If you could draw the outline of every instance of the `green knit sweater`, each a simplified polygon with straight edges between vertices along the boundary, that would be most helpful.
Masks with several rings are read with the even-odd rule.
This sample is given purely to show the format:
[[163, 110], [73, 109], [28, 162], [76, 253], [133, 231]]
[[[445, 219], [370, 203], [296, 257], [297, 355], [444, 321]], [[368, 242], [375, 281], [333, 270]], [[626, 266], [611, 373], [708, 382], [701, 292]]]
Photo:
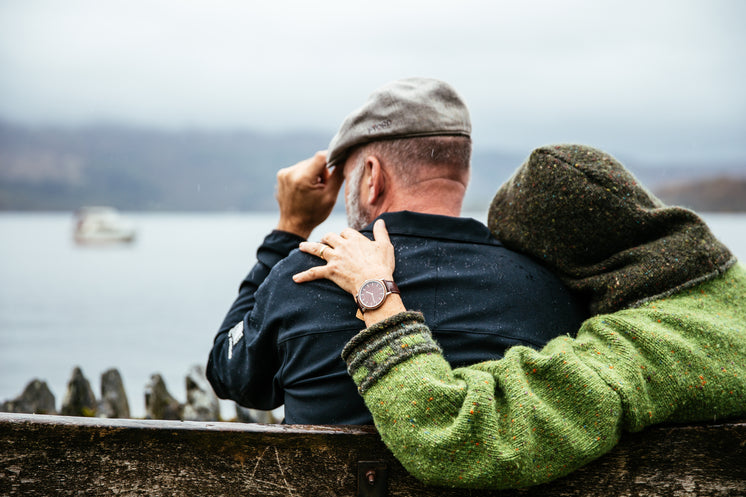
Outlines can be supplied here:
[[514, 488], [546, 482], [569, 473], [612, 449], [624, 431], [638, 431], [654, 423], [714, 420], [746, 413], [746, 270], [739, 263], [722, 276], [683, 291], [671, 297], [645, 303], [640, 307], [592, 317], [583, 324], [576, 337], [559, 337], [549, 342], [540, 352], [523, 346], [510, 348], [503, 359], [452, 370], [438, 350], [420, 313], [401, 313], [362, 332], [348, 344], [343, 355], [371, 413], [384, 442], [409, 472], [427, 484], [476, 488]]
[[509, 349], [503, 359], [453, 370], [444, 359], [419, 313], [402, 313], [361, 332], [345, 348], [343, 355], [386, 445], [412, 474], [426, 483], [477, 488], [514, 488], [546, 482], [568, 473], [607, 452], [617, 443], [623, 431], [638, 431], [654, 423], [701, 421], [746, 414], [746, 271], [696, 214], [680, 207], [668, 207], [648, 192], [615, 158], [598, 150], [577, 144], [538, 148], [498, 191], [490, 209], [488, 222], [493, 233], [510, 248], [532, 255], [553, 270], [573, 290], [587, 298], [593, 317], [584, 322], [576, 337], [558, 337], [539, 351], [520, 346]]

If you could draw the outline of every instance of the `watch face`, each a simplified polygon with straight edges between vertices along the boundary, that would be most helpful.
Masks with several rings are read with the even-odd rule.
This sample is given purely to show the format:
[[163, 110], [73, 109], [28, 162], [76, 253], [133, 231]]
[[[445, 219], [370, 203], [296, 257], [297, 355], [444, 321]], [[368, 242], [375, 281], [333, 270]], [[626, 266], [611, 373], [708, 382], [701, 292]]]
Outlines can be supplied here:
[[359, 292], [358, 298], [360, 303], [366, 308], [373, 309], [381, 305], [386, 295], [386, 289], [384, 285], [381, 281], [373, 280], [364, 283]]

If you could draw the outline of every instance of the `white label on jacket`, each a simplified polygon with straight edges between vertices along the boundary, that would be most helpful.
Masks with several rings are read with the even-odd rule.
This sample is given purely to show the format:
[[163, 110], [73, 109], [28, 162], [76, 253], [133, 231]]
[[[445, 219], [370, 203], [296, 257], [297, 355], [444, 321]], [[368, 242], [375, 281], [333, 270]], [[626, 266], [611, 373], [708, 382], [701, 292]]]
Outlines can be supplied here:
[[241, 321], [229, 331], [229, 340], [228, 359], [232, 358], [233, 347], [243, 338], [244, 323]]

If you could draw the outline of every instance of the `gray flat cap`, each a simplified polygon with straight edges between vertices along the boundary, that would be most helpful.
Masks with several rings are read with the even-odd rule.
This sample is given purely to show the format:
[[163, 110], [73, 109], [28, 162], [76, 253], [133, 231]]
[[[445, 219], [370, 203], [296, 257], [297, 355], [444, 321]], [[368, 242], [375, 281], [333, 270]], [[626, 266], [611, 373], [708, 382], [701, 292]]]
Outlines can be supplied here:
[[389, 83], [374, 91], [363, 106], [347, 116], [337, 133], [331, 141], [328, 148], [328, 166], [330, 167], [345, 159], [353, 147], [378, 140], [427, 136], [450, 135], [470, 136], [471, 128], [469, 113], [464, 101], [450, 85], [441, 81], [427, 78], [408, 78]]

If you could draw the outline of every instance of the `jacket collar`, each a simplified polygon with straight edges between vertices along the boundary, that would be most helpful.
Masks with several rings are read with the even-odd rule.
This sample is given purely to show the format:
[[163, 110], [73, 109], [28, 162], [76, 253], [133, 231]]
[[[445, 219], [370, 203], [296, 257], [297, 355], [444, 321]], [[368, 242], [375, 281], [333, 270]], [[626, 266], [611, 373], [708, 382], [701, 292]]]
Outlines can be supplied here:
[[[462, 242], [495, 245], [502, 245], [492, 235], [484, 224], [472, 218], [457, 217], [429, 214], [407, 211], [385, 212], [377, 218], [385, 220], [387, 231], [392, 235], [410, 236], [451, 240]], [[374, 221], [359, 231], [371, 234]]]

